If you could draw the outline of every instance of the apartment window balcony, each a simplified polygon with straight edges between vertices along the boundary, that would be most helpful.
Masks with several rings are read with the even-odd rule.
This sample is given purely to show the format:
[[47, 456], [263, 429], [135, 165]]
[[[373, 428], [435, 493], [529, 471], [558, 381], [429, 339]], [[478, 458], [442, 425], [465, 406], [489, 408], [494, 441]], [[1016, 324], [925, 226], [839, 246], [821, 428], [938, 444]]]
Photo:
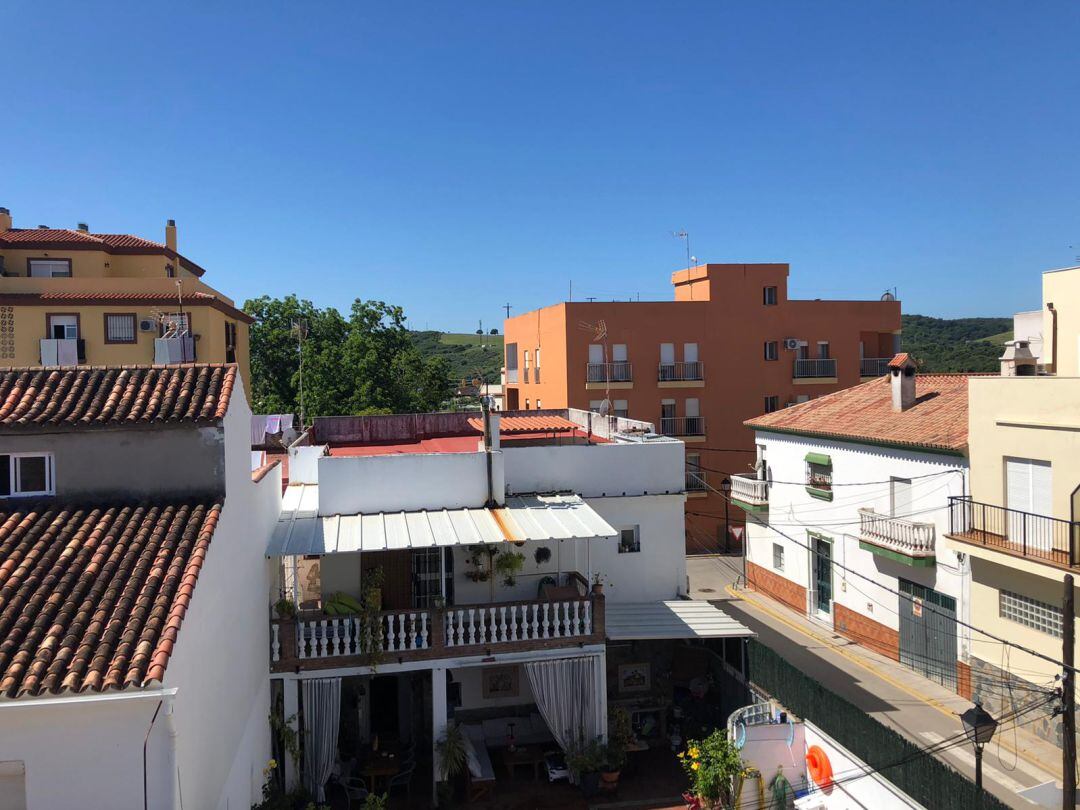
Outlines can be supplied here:
[[1064, 567], [1076, 567], [1080, 561], [1078, 550], [1080, 535], [1080, 523], [974, 501], [968, 496], [951, 496], [949, 506], [949, 537], [954, 540]]
[[888, 372], [888, 364], [892, 358], [862, 358], [860, 362], [860, 377], [876, 377], [885, 376]]
[[758, 512], [768, 510], [768, 482], [750, 474], [735, 474], [730, 477], [731, 485], [731, 500], [745, 510]]
[[40, 340], [39, 350], [40, 354], [40, 366], [72, 366], [86, 361], [85, 342], [82, 338], [46, 338]]
[[621, 384], [625, 387], [633, 381], [631, 362], [622, 361], [606, 363], [587, 363], [587, 385], [594, 385]]
[[194, 362], [196, 358], [194, 337], [188, 335], [183, 336], [155, 338], [155, 344], [154, 363], [163, 365]]
[[698, 416], [686, 416], [682, 417], [661, 417], [661, 433], [666, 436], [677, 437], [696, 437], [705, 435], [705, 426], [704, 417]]
[[696, 470], [687, 470], [685, 478], [685, 488], [688, 493], [704, 493], [708, 491], [706, 474], [704, 471]]
[[826, 379], [835, 380], [837, 371], [836, 360], [832, 358], [825, 359], [798, 359], [794, 360], [793, 376], [794, 380]]
[[860, 520], [860, 547], [871, 552], [897, 561], [910, 566], [928, 567], [935, 565], [935, 526], [931, 523], [917, 522], [881, 514], [869, 508], [860, 508], [859, 512]]
[[505, 653], [542, 648], [576, 647], [588, 643], [602, 643], [605, 637], [604, 598], [601, 594], [561, 599], [458, 605], [442, 608], [389, 610], [381, 612], [370, 628], [363, 626], [360, 617], [330, 617], [317, 610], [303, 611], [295, 618], [271, 620], [271, 669], [275, 671], [370, 665], [384, 655], [399, 661], [424, 660], [480, 654]]
[[658, 382], [662, 383], [671, 382], [675, 383], [686, 382], [702, 382], [704, 370], [702, 361], [685, 361], [681, 362], [660, 363], [658, 369]]
[[523, 383], [527, 385], [530, 381], [530, 370], [527, 366], [523, 370]]

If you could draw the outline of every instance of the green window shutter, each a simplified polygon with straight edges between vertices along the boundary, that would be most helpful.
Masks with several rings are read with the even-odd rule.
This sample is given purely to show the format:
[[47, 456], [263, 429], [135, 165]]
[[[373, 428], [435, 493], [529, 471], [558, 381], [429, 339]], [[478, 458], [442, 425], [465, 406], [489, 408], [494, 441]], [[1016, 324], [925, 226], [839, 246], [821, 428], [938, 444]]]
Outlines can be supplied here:
[[824, 454], [810, 452], [805, 457], [805, 462], [827, 466], [831, 466], [831, 457]]

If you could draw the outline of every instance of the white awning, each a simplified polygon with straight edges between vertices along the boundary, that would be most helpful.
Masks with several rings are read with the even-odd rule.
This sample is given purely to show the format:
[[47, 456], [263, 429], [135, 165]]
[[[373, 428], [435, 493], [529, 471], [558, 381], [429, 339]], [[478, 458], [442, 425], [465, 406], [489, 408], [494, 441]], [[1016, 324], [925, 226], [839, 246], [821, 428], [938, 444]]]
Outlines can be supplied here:
[[698, 600], [680, 600], [634, 603], [619, 603], [608, 600], [605, 609], [605, 625], [607, 638], [612, 641], [629, 640], [715, 638], [753, 636], [753, 632], [709, 602]]
[[507, 542], [597, 539], [613, 539], [619, 534], [577, 495], [533, 495], [508, 497], [504, 507], [443, 509], [344, 515], [319, 516], [317, 486], [301, 485], [288, 488], [283, 500], [281, 515], [267, 550], [267, 556], [299, 555], [378, 551]]

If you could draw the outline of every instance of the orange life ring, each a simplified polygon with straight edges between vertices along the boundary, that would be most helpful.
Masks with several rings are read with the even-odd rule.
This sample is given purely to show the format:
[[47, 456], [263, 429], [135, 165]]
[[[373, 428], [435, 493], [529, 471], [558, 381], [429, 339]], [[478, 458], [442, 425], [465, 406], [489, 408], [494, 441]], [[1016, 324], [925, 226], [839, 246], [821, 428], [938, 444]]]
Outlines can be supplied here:
[[810, 747], [806, 755], [806, 762], [811, 779], [822, 789], [827, 789], [832, 783], [832, 768], [827, 755], [823, 749], [816, 745]]

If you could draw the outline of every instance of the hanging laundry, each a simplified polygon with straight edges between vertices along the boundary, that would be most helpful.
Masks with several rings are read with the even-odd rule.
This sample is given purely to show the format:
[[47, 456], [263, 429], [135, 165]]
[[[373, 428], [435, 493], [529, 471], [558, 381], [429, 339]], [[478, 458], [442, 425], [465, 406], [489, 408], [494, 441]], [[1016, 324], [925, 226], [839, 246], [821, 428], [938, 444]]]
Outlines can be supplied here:
[[267, 430], [268, 415], [251, 414], [251, 445], [260, 445], [264, 443]]

